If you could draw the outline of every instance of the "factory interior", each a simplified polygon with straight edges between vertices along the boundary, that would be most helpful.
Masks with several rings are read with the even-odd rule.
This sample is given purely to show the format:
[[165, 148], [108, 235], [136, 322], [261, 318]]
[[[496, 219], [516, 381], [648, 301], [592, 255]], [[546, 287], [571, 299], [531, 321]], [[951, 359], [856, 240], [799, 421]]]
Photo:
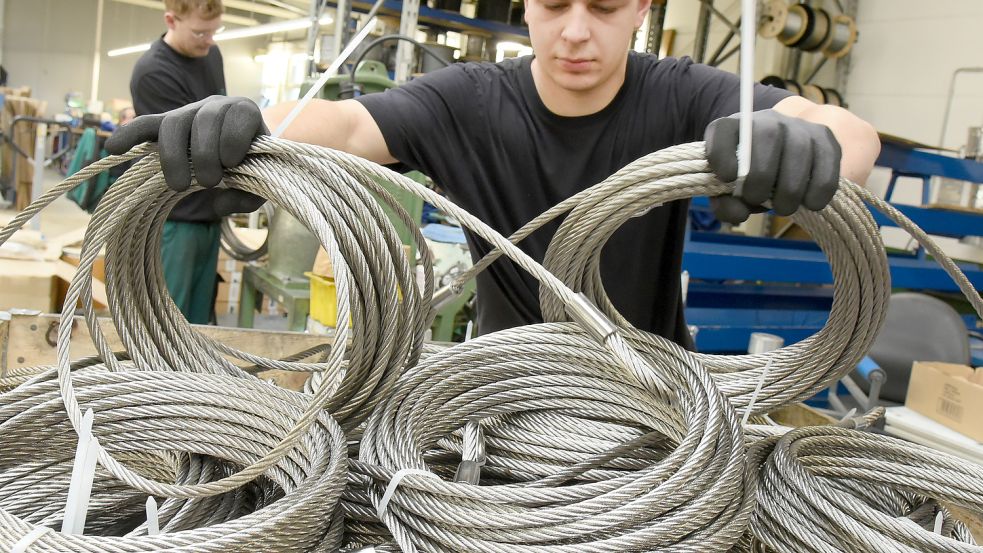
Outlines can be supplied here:
[[983, 552], [983, 408], [983, 2], [976, 0], [5, 0], [0, 0], [0, 552], [584, 552]]

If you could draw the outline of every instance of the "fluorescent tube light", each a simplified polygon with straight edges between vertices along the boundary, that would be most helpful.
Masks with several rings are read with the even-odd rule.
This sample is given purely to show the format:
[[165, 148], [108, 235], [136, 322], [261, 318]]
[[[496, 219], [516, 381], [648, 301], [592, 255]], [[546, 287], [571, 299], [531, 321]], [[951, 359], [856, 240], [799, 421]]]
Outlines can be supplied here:
[[[266, 35], [305, 29], [310, 28], [310, 19], [302, 18], [291, 20], [282, 21], [251, 27], [245, 27], [224, 31], [214, 36], [216, 42]], [[107, 51], [107, 56], [114, 57], [142, 52], [150, 49], [151, 43], [145, 43]], [[333, 23], [333, 16], [327, 15], [319, 18], [318, 25], [323, 26]]]

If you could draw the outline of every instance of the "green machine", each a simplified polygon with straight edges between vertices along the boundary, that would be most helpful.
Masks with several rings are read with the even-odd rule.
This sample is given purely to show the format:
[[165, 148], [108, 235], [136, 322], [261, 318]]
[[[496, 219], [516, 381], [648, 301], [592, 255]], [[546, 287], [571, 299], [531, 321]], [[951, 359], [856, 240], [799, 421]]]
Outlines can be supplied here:
[[[264, 295], [273, 299], [287, 310], [289, 331], [304, 331], [310, 309], [310, 280], [304, 273], [311, 269], [320, 244], [315, 236], [286, 211], [276, 208], [270, 224], [268, 239], [269, 260], [265, 266], [248, 265], [244, 268], [238, 322], [240, 327], [253, 327], [256, 304]], [[396, 86], [395, 82], [389, 79], [385, 65], [375, 60], [367, 60], [360, 63], [354, 74], [354, 84], [361, 94], [380, 92]], [[451, 341], [455, 325], [455, 317], [473, 293], [473, 282], [461, 296], [443, 306], [437, 314], [433, 327], [433, 340]], [[423, 203], [421, 199], [381, 179], [378, 183], [390, 193], [415, 222], [422, 219]], [[318, 96], [323, 99], [334, 100], [351, 96], [353, 75], [339, 75], [329, 79]], [[387, 204], [379, 203], [393, 223], [402, 242], [411, 248], [411, 260], [416, 258], [416, 245], [409, 231], [395, 215]], [[423, 184], [427, 178], [422, 174], [415, 171], [405, 175]], [[301, 95], [305, 94], [316, 82], [310, 78], [302, 87]]]

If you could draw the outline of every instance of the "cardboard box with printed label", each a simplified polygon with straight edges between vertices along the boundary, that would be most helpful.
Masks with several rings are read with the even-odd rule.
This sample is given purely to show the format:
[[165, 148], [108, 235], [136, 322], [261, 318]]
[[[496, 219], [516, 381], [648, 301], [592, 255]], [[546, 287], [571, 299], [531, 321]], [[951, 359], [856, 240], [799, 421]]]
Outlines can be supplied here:
[[935, 362], [914, 362], [905, 404], [909, 408], [977, 441], [983, 441], [983, 369], [975, 369], [965, 365]]

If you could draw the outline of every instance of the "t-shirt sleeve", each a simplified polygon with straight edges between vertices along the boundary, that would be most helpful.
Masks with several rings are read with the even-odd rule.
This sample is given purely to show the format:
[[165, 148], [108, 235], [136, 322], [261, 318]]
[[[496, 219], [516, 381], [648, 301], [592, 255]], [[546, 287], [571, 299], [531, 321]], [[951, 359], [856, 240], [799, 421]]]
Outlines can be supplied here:
[[187, 93], [183, 91], [175, 80], [162, 72], [153, 71], [140, 76], [134, 83], [132, 93], [135, 111], [136, 115], [156, 114], [179, 108], [184, 105], [180, 99], [186, 97]]
[[379, 93], [364, 95], [357, 99], [369, 112], [379, 127], [391, 154], [408, 167], [432, 175], [437, 156], [446, 159], [460, 159], [465, 153], [460, 151], [466, 137], [478, 131], [478, 122], [482, 113], [480, 91], [475, 81], [463, 64], [455, 64], [415, 79], [402, 86]]
[[[739, 112], [740, 86], [740, 78], [735, 74], [705, 65], [696, 63], [689, 58], [678, 59], [671, 70], [674, 74], [675, 89], [673, 95], [678, 113], [685, 113], [686, 117], [677, 128], [683, 130], [684, 136], [680, 137], [681, 142], [702, 140], [705, 129], [713, 120]], [[757, 111], [771, 108], [783, 99], [792, 96], [790, 92], [770, 86], [755, 83], [753, 109]]]

